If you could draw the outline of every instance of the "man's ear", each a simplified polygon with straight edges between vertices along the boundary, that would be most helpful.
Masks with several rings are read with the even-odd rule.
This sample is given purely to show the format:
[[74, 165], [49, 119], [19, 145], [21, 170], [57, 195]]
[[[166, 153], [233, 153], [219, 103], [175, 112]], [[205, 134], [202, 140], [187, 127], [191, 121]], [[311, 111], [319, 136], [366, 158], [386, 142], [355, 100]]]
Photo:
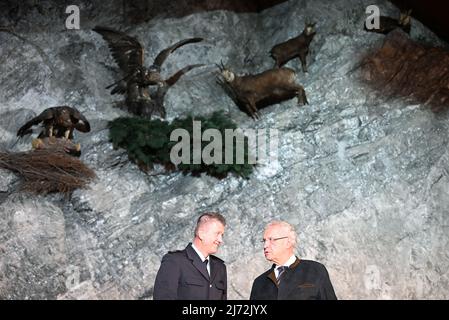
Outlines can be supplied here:
[[201, 240], [203, 240], [204, 232], [202, 228], [200, 228], [197, 232], [197, 237]]
[[286, 239], [288, 240], [287, 243], [287, 247], [290, 248], [294, 247], [294, 245], [291, 239], [290, 238]]

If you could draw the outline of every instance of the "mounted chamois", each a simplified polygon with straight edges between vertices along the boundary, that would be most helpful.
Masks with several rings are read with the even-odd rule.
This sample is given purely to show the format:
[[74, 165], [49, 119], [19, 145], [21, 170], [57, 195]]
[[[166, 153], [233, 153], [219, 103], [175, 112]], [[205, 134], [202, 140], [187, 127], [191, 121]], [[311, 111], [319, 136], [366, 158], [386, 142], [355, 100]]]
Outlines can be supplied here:
[[219, 67], [221, 76], [218, 81], [224, 88], [238, 106], [248, 113], [254, 120], [259, 119], [258, 110], [262, 107], [287, 100], [297, 97], [299, 105], [303, 105], [308, 104], [304, 88], [302, 86], [295, 83], [296, 77], [295, 71], [289, 68], [271, 69], [258, 74], [239, 76], [226, 67], [222, 64], [217, 66]]
[[307, 72], [306, 57], [309, 51], [309, 47], [312, 40], [316, 32], [314, 27], [317, 23], [306, 23], [305, 27], [302, 33], [298, 36], [290, 39], [285, 42], [275, 45], [270, 51], [271, 56], [275, 61], [274, 67], [278, 68], [282, 66], [289, 61], [297, 57], [300, 59], [302, 67], [303, 72]]
[[404, 31], [409, 34], [411, 29], [411, 14], [412, 10], [408, 10], [408, 11], [400, 13], [399, 19], [395, 19], [390, 17], [384, 16], [379, 16], [379, 28], [367, 29], [365, 22], [364, 25], [364, 30], [370, 32], [374, 32], [378, 33], [387, 34], [396, 28], [400, 28]]

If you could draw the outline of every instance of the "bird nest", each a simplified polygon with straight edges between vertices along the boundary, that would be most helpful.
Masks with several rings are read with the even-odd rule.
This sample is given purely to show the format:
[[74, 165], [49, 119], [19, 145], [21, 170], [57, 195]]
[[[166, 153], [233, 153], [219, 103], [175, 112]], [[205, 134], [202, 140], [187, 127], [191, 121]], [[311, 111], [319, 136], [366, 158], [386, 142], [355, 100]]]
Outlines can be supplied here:
[[20, 190], [39, 194], [45, 194], [59, 192], [68, 194], [79, 188], [85, 188], [91, 180], [96, 177], [95, 172], [84, 164], [81, 160], [72, 156], [68, 155], [62, 146], [67, 145], [66, 141], [65, 143], [55, 143], [52, 148], [38, 148], [32, 151], [15, 153], [9, 152], [0, 152], [0, 168], [7, 169], [19, 175], [23, 180]]

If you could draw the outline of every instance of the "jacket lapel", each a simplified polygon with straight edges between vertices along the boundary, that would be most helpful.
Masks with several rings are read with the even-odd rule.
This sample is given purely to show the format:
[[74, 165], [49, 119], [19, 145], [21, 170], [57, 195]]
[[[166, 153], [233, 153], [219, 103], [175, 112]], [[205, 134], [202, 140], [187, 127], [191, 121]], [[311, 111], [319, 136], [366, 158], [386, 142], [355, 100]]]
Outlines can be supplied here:
[[273, 264], [271, 271], [267, 276], [277, 287], [278, 285], [277, 280], [275, 274], [275, 265]]
[[[192, 247], [190, 243], [186, 248], [186, 253], [188, 257], [192, 262], [192, 263], [195, 267], [208, 282], [209, 282], [209, 275], [205, 266], [198, 255]], [[212, 265], [211, 266], [211, 270], [213, 270]]]
[[210, 255], [209, 257], [210, 269], [211, 275], [210, 279], [210, 283], [213, 283], [214, 279], [218, 273], [217, 263]]
[[283, 291], [282, 297], [280, 296], [279, 295], [279, 299], [283, 299], [284, 296], [288, 296], [291, 291], [298, 285], [295, 281], [290, 281], [291, 279], [295, 274], [294, 270], [297, 268], [300, 263], [300, 259], [296, 257], [296, 258], [295, 262], [291, 265], [289, 266], [289, 270], [287, 270], [283, 276], [283, 284], [287, 286], [286, 287]]

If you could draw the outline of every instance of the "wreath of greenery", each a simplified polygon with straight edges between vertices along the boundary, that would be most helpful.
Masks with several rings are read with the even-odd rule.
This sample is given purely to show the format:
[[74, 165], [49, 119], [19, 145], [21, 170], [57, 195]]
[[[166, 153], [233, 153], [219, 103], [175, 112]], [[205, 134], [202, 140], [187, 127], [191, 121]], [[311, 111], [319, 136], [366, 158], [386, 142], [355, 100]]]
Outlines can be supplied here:
[[[252, 172], [254, 165], [248, 163], [248, 140], [246, 136], [244, 139], [244, 164], [236, 164], [236, 143], [233, 143], [233, 151], [234, 161], [230, 164], [225, 164], [224, 157], [224, 143], [222, 143], [222, 152], [223, 158], [221, 164], [205, 164], [202, 159], [200, 164], [193, 164], [193, 152], [190, 152], [190, 160], [189, 164], [180, 163], [177, 167], [170, 161], [170, 150], [179, 142], [175, 141], [170, 141], [170, 135], [173, 130], [182, 128], [188, 131], [190, 135], [190, 150], [193, 150], [193, 120], [201, 121], [201, 134], [208, 129], [218, 129], [224, 138], [225, 129], [237, 129], [236, 124], [232, 121], [222, 112], [215, 112], [209, 117], [195, 117], [191, 116], [181, 119], [175, 119], [170, 123], [158, 119], [150, 120], [137, 117], [123, 117], [115, 119], [109, 123], [109, 128], [110, 140], [113, 144], [114, 148], [123, 148], [127, 150], [129, 159], [137, 164], [142, 170], [147, 171], [152, 169], [155, 163], [164, 165], [167, 170], [179, 170], [186, 174], [190, 173], [194, 176], [199, 176], [202, 172], [220, 179], [224, 178], [230, 173], [244, 178], [248, 178]], [[206, 141], [201, 141], [201, 150], [211, 142]]]

